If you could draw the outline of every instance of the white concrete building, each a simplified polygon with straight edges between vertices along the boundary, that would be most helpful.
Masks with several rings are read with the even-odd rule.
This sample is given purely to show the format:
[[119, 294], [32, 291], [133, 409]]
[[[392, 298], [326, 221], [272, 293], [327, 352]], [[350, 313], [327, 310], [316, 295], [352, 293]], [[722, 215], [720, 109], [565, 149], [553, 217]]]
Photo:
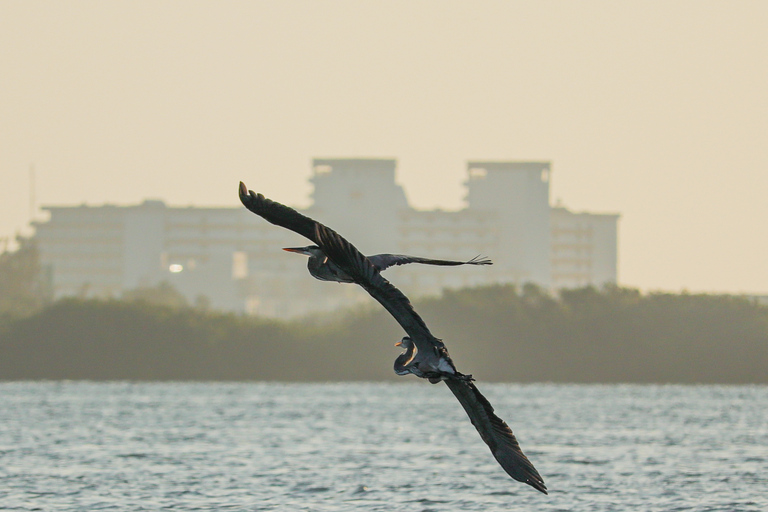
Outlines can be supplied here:
[[[366, 254], [389, 252], [450, 259], [468, 259], [480, 253], [493, 259], [492, 267], [439, 267], [411, 265], [387, 269], [387, 276], [409, 296], [439, 293], [441, 289], [501, 282], [524, 283], [530, 281], [550, 289], [617, 282], [617, 214], [574, 213], [549, 205], [550, 164], [546, 162], [468, 162], [467, 208], [457, 211], [418, 211], [409, 207], [403, 189], [395, 183], [395, 159], [315, 159], [313, 205], [303, 212], [336, 229]], [[44, 266], [49, 268], [55, 296], [85, 296], [118, 297], [126, 290], [168, 281], [191, 301], [205, 296], [213, 308], [284, 317], [334, 309], [370, 299], [359, 287], [316, 281], [308, 275], [304, 258], [281, 251], [281, 247], [309, 245], [309, 241], [290, 231], [274, 226], [248, 212], [234, 196], [232, 208], [167, 207], [162, 201], [148, 201], [136, 206], [47, 206], [51, 220], [36, 224], [36, 239]]]
[[617, 228], [618, 214], [610, 214], [574, 213], [562, 207], [552, 207], [551, 212], [551, 284], [554, 289], [579, 287], [609, 283], [616, 283], [617, 275]]

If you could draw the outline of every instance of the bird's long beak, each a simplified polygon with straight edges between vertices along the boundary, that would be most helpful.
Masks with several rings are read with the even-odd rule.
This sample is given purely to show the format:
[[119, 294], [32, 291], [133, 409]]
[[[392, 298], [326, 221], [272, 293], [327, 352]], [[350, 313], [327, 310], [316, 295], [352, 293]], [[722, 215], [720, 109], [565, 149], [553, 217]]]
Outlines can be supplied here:
[[396, 346], [400, 346], [402, 345], [402, 341], [399, 341], [394, 344]]
[[311, 255], [303, 248], [283, 248], [284, 251], [292, 252], [307, 255]]

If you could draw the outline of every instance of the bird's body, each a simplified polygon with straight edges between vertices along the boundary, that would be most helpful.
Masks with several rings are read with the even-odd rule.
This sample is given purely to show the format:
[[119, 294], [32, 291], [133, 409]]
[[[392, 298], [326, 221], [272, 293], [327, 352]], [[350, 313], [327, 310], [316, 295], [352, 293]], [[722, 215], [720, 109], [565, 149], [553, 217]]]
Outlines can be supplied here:
[[471, 376], [463, 375], [457, 371], [445, 348], [435, 348], [436, 359], [426, 356], [434, 351], [419, 352], [415, 350], [416, 346], [412, 341], [410, 337], [406, 336], [399, 342], [394, 345], [398, 346], [402, 346], [404, 350], [403, 354], [397, 357], [394, 364], [394, 370], [397, 375], [405, 375], [412, 374], [418, 377], [427, 379], [434, 383], [451, 378], [457, 378], [467, 380], [471, 380]]
[[[546, 487], [538, 472], [522, 451], [512, 431], [505, 422], [495, 415], [493, 407], [474, 385], [472, 377], [458, 372], [443, 342], [431, 333], [406, 296], [382, 276], [380, 271], [387, 266], [377, 266], [371, 259], [366, 257], [336, 232], [288, 207], [248, 190], [241, 181], [239, 192], [241, 201], [250, 210], [272, 223], [294, 231], [314, 242], [320, 253], [315, 271], [323, 277], [316, 275], [310, 265], [310, 273], [319, 279], [355, 283], [361, 286], [388, 311], [408, 334], [398, 344], [405, 350], [395, 361], [394, 371], [399, 375], [413, 374], [418, 377], [427, 379], [432, 383], [445, 382], [464, 409], [483, 440], [489, 447], [493, 455], [506, 472], [514, 479], [528, 484], [546, 494]], [[463, 262], [451, 262], [455, 265]]]

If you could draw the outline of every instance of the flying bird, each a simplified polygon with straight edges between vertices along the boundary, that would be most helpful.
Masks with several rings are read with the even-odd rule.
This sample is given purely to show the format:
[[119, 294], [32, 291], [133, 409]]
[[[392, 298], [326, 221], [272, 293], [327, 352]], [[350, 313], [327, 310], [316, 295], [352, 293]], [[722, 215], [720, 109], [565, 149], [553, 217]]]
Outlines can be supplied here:
[[398, 375], [412, 374], [428, 380], [432, 383], [444, 382], [455, 395], [496, 460], [512, 478], [529, 485], [547, 495], [547, 489], [539, 473], [522, 451], [514, 434], [507, 424], [496, 415], [491, 404], [478, 390], [471, 375], [462, 374], [456, 368], [443, 342], [434, 336], [403, 293], [383, 277], [375, 264], [335, 231], [293, 209], [251, 191], [241, 182], [239, 188], [239, 195], [242, 202], [248, 209], [272, 223], [296, 232], [314, 242], [324, 255], [353, 282], [361, 286], [389, 312], [407, 333], [397, 344], [405, 351], [395, 360], [394, 369]]

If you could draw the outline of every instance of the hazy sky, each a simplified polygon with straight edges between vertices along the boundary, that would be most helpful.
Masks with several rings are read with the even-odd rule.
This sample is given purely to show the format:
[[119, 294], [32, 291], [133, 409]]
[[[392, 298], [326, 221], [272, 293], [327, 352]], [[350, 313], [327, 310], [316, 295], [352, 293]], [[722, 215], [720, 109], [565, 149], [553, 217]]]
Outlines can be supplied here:
[[34, 164], [38, 204], [130, 204], [157, 197], [173, 205], [239, 205], [235, 189], [239, 180], [279, 201], [298, 206], [309, 204], [311, 157], [393, 157], [399, 160], [398, 177], [414, 207], [460, 209], [467, 159], [546, 160], [553, 162], [552, 197], [575, 211], [620, 212], [619, 282], [649, 289], [768, 293], [768, 2], [715, 1], [413, 1], [79, 1], [54, 2], [0, 1], [0, 237], [8, 237], [29, 224], [29, 167]]

